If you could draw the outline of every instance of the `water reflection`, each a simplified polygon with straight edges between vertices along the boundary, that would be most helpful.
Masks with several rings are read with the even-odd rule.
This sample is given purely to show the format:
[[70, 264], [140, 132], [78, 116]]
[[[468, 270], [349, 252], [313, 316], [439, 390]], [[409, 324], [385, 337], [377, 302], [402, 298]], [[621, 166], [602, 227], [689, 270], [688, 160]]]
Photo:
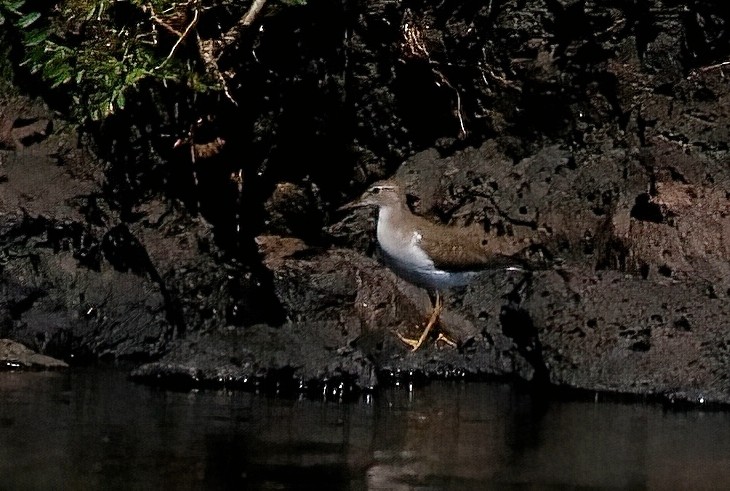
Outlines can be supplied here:
[[503, 385], [438, 383], [411, 393], [401, 388], [385, 390], [370, 400], [355, 404], [277, 399], [239, 392], [173, 393], [133, 384], [121, 373], [110, 371], [60, 373], [0, 373], [0, 489], [301, 489], [316, 484], [317, 489], [545, 489], [600, 488], [697, 489], [722, 487], [730, 475], [730, 414], [722, 412], [667, 412], [654, 405], [580, 402], [540, 403]]

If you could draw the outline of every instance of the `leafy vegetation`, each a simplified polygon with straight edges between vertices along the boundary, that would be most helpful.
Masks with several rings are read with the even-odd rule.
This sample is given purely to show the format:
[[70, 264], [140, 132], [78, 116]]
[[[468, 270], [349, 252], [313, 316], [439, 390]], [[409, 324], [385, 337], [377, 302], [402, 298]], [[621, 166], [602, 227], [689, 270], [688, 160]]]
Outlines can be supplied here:
[[33, 10], [25, 0], [0, 0], [0, 26], [6, 32], [4, 43], [10, 38], [20, 39], [21, 68], [40, 78], [48, 88], [61, 90], [72, 98], [71, 113], [79, 121], [87, 119], [100, 120], [125, 107], [128, 96], [144, 81], [183, 84], [197, 91], [206, 91], [216, 87], [216, 83], [206, 78], [204, 70], [198, 70], [195, 57], [168, 56], [174, 37], [168, 32], [163, 33], [154, 22], [150, 14], [152, 7], [133, 2], [122, 2], [73, 0], [62, 2], [53, 9], [46, 9], [43, 13]]
[[[79, 121], [99, 121], [127, 106], [127, 102], [135, 92], [155, 85], [173, 86], [195, 92], [214, 92], [222, 94], [233, 104], [237, 104], [228, 86], [235, 77], [235, 57], [222, 56], [230, 47], [234, 46], [261, 11], [267, 0], [252, 0], [248, 2], [233, 0], [57, 0], [51, 3], [38, 0], [0, 0], [0, 73], [5, 81], [17, 77], [38, 81], [40, 89], [62, 97], [73, 118]], [[306, 5], [307, 0], [270, 0], [270, 4], [279, 5], [270, 10]], [[219, 67], [220, 59], [225, 59], [226, 68]]]

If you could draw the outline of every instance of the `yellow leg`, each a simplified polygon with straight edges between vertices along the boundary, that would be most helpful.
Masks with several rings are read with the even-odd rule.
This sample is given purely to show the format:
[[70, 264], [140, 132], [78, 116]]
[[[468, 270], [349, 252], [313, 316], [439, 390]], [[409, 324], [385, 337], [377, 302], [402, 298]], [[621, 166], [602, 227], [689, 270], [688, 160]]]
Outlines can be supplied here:
[[425, 340], [433, 327], [438, 320], [443, 307], [443, 303], [441, 299], [440, 294], [436, 292], [435, 304], [432, 313], [419, 339], [415, 340], [404, 337], [400, 333], [396, 333], [399, 338], [405, 343], [412, 347], [412, 351], [418, 350]]

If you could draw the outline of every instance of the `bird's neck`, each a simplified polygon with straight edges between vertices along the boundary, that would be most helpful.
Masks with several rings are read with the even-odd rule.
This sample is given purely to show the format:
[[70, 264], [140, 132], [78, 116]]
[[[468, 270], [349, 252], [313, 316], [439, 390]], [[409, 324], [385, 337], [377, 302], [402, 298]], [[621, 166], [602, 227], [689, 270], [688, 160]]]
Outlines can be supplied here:
[[386, 229], [399, 228], [403, 227], [408, 220], [413, 215], [404, 203], [394, 203], [381, 206], [379, 210], [378, 221], [378, 228], [381, 230]]
[[401, 206], [394, 202], [392, 205], [380, 206], [377, 227], [377, 238], [380, 246], [387, 256], [398, 258], [400, 257], [402, 261], [407, 261], [402, 256], [408, 253], [408, 245], [413, 241], [414, 231], [409, 219], [413, 217], [410, 211], [405, 205]]

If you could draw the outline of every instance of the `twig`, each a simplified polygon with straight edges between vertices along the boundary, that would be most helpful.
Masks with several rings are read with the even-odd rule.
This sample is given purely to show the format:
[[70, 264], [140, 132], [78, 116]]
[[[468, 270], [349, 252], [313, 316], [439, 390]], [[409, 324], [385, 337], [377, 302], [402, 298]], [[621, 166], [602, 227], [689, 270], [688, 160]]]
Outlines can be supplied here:
[[172, 34], [178, 36], [182, 36], [182, 33], [175, 29], [161, 18], [157, 16], [152, 5], [148, 4], [143, 7], [143, 12], [149, 10], [150, 14], [150, 19], [154, 21], [158, 25], [164, 28]]
[[229, 46], [239, 39], [242, 31], [253, 23], [265, 5], [267, 0], [254, 0], [251, 6], [245, 15], [231, 28], [221, 37], [223, 42], [220, 48], [220, 52], [224, 51]]
[[193, 9], [194, 11], [194, 15], [192, 20], [185, 30], [173, 46], [170, 52], [166, 58], [162, 63], [155, 68], [155, 70], [159, 69], [167, 63], [171, 59], [175, 52], [178, 47], [188, 35], [193, 28], [197, 23], [199, 15], [199, 10], [197, 7]]
[[199, 54], [210, 73], [218, 80], [225, 95], [235, 106], [239, 106], [237, 102], [230, 93], [227, 82], [220, 70], [214, 54], [215, 48], [214, 42], [209, 40], [202, 40], [199, 35], [197, 37]]
[[726, 61], [721, 63], [703, 67], [700, 68], [699, 71], [704, 72], [716, 69], [725, 67], [726, 66], [730, 66], [730, 61]]
[[202, 41], [198, 35], [198, 43], [200, 55], [208, 69], [219, 81], [226, 97], [235, 105], [238, 106], [237, 102], [231, 95], [227, 82], [218, 65], [218, 61], [227, 48], [240, 39], [241, 33], [253, 23], [265, 5], [267, 0], [254, 0], [251, 6], [245, 15], [231, 28], [222, 36], [219, 42], [208, 40]]
[[[239, 105], [231, 94], [227, 81], [218, 65], [218, 61], [225, 50], [239, 39], [243, 30], [249, 27], [256, 19], [265, 5], [267, 0], [253, 0], [252, 4], [244, 16], [218, 40], [203, 40], [197, 32], [196, 36], [199, 55], [210, 73], [219, 83], [225, 95], [235, 106]], [[194, 9], [194, 15], [192, 20], [181, 34], [161, 18], [156, 15], [151, 4], [146, 5], [151, 14], [150, 18], [157, 24], [178, 36], [177, 40], [167, 57], [154, 69], [159, 69], [167, 63], [174, 55], [180, 44], [185, 40], [196, 25], [200, 14], [200, 9], [196, 1]], [[190, 0], [189, 5], [195, 0]]]
[[240, 23], [242, 27], [245, 27], [253, 23], [253, 22], [266, 3], [266, 0], [254, 0], [254, 2], [244, 18], [242, 19], [241, 23]]
[[432, 68], [432, 73], [437, 76], [440, 80], [445, 86], [453, 90], [456, 95], [456, 106], [455, 113], [459, 122], [460, 127], [460, 131], [459, 138], [463, 139], [467, 137], [468, 133], [465, 127], [462, 112], [462, 107], [460, 93], [449, 81], [443, 74], [443, 73], [435, 68]]

